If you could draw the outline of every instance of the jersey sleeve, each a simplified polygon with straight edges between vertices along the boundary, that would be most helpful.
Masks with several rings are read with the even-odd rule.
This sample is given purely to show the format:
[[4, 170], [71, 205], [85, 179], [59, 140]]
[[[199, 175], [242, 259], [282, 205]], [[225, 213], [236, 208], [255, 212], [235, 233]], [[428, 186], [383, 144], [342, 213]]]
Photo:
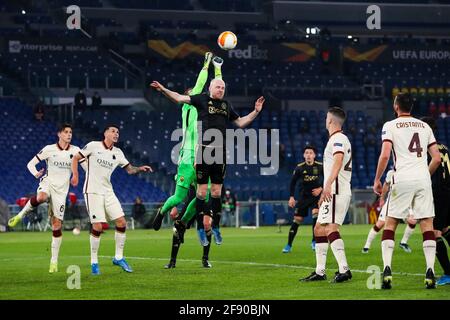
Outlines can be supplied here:
[[345, 140], [340, 138], [341, 137], [337, 137], [333, 142], [332, 149], [332, 154], [333, 156], [340, 153], [343, 154], [345, 154]]
[[392, 137], [392, 132], [390, 128], [389, 122], [387, 122], [383, 125], [381, 137], [382, 141], [383, 142], [387, 141], [392, 143], [393, 142]]
[[239, 118], [239, 116], [235, 110], [233, 108], [231, 103], [229, 102], [228, 101], [229, 105], [229, 117], [230, 121], [234, 121]]
[[91, 142], [87, 144], [86, 145], [83, 149], [79, 151], [79, 155], [80, 154], [84, 157], [88, 157], [93, 151], [95, 146], [93, 142]]
[[123, 168], [127, 167], [130, 163], [127, 159], [122, 151], [120, 151], [118, 157], [118, 159], [119, 163], [118, 163], [121, 168]]
[[191, 102], [190, 104], [197, 108], [197, 109], [201, 109], [205, 108], [206, 103], [205, 102], [205, 95], [203, 94], [198, 94], [190, 96]]
[[37, 153], [35, 157], [40, 161], [42, 161], [48, 159], [50, 156], [50, 150], [49, 146], [45, 146], [39, 153]]

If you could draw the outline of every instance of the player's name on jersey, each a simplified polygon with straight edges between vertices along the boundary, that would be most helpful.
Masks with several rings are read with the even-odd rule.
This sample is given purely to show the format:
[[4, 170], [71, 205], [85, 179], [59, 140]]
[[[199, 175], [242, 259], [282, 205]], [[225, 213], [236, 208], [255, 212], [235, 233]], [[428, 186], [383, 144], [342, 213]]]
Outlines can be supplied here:
[[425, 128], [425, 127], [424, 123], [420, 122], [413, 122], [410, 121], [406, 122], [400, 122], [396, 123], [396, 127], [399, 128], [405, 128], [416, 127]]

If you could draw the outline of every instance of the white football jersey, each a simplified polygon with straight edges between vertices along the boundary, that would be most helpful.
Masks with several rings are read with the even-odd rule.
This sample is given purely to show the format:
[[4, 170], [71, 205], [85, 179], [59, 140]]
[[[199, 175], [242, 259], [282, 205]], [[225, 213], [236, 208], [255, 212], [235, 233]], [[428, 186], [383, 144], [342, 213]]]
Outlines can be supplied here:
[[46, 174], [41, 179], [46, 179], [54, 189], [67, 193], [69, 189], [70, 179], [72, 171], [71, 170], [72, 157], [79, 152], [81, 148], [69, 144], [67, 148], [63, 150], [57, 143], [55, 144], [45, 146], [35, 157], [40, 161], [46, 161], [47, 169]]
[[80, 152], [81, 155], [87, 159], [87, 171], [83, 191], [84, 193], [105, 194], [113, 191], [112, 185], [110, 180], [112, 172], [114, 171], [117, 166], [124, 168], [129, 165], [129, 161], [125, 157], [121, 149], [113, 146], [109, 148], [107, 148], [103, 141], [94, 141], [87, 144]]
[[429, 147], [437, 143], [431, 128], [425, 122], [410, 116], [402, 116], [385, 123], [382, 130], [382, 142], [388, 141], [392, 143], [392, 149], [394, 165], [393, 183], [404, 181], [424, 180], [431, 181], [427, 161], [427, 152]]
[[344, 155], [343, 164], [336, 179], [332, 185], [332, 193], [342, 195], [351, 195], [351, 186], [352, 164], [352, 155], [351, 144], [347, 136], [342, 133], [342, 131], [337, 131], [331, 135], [325, 149], [323, 158], [324, 178], [324, 186], [330, 176], [334, 162], [334, 155], [337, 153], [341, 153]]

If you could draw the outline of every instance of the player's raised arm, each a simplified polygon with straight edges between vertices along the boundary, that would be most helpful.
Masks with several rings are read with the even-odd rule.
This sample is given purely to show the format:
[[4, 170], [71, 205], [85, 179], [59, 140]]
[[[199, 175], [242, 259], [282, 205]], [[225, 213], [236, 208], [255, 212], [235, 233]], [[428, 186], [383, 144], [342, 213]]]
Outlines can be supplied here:
[[133, 175], [142, 172], [153, 172], [153, 170], [150, 166], [146, 165], [138, 167], [136, 167], [130, 164], [129, 164], [124, 167], [128, 174]]
[[265, 101], [265, 98], [262, 96], [257, 99], [255, 103], [254, 110], [247, 115], [246, 116], [237, 118], [234, 122], [235, 125], [240, 128], [244, 128], [248, 126], [257, 116], [262, 109]]
[[32, 158], [27, 165], [27, 167], [30, 172], [34, 177], [38, 179], [44, 174], [45, 170], [44, 168], [38, 171], [36, 170], [36, 166], [40, 161], [36, 156]]
[[158, 91], [162, 93], [169, 99], [174, 102], [179, 104], [181, 103], [185, 103], [190, 104], [191, 102], [190, 96], [186, 95], [182, 95], [176, 92], [170, 90], [164, 87], [163, 85], [156, 81], [154, 81], [149, 85], [153, 88]]

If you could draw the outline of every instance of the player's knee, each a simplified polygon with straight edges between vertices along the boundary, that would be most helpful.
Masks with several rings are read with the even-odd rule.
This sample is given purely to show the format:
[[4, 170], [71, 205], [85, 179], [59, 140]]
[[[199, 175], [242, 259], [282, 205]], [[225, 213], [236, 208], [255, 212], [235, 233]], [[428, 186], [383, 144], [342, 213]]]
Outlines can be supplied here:
[[41, 192], [41, 193], [38, 194], [36, 198], [36, 200], [40, 203], [46, 202], [48, 199], [48, 197], [46, 193]]
[[327, 235], [328, 235], [334, 232], [339, 232], [339, 229], [338, 225], [334, 224], [327, 224], [325, 228], [325, 231]]
[[93, 222], [92, 227], [91, 233], [95, 236], [100, 236], [100, 235], [103, 231], [102, 224], [100, 223], [94, 223]]
[[52, 230], [57, 230], [62, 228], [62, 224], [61, 220], [60, 220], [57, 218], [53, 217], [52, 220]]
[[122, 228], [126, 227], [126, 221], [124, 217], [119, 217], [121, 218], [118, 218], [115, 222], [116, 227]]
[[207, 188], [198, 188], [197, 193], [197, 198], [202, 199], [200, 200], [205, 200], [206, 198], [207, 192]]
[[302, 223], [304, 220], [304, 218], [300, 216], [295, 216], [294, 218], [294, 222], [298, 224]]

